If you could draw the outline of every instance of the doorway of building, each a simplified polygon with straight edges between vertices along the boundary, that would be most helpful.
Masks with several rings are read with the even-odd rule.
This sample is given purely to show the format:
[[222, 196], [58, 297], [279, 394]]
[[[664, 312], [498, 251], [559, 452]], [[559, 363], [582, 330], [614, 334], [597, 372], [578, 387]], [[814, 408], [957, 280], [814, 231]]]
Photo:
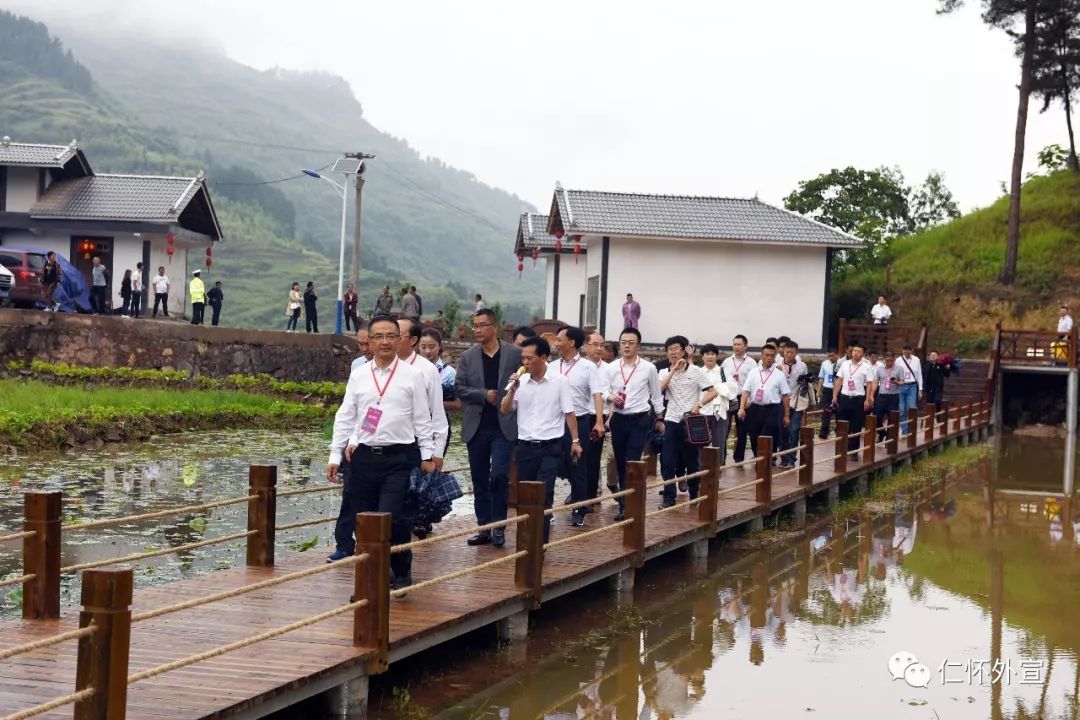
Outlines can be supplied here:
[[106, 237], [71, 236], [71, 246], [70, 261], [84, 277], [88, 288], [92, 288], [93, 284], [92, 269], [92, 260], [95, 256], [100, 257], [102, 263], [107, 270], [109, 280], [106, 293], [107, 303], [111, 306], [113, 294], [112, 287], [115, 281], [113, 267], [113, 237]]

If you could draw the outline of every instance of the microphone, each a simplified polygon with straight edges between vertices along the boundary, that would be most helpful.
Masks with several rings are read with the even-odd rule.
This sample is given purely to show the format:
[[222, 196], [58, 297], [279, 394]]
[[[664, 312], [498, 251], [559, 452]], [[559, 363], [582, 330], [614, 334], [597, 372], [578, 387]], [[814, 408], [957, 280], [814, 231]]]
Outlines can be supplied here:
[[521, 366], [518, 370], [515, 377], [511, 377], [505, 389], [506, 392], [509, 392], [517, 381], [527, 372], [525, 366]]

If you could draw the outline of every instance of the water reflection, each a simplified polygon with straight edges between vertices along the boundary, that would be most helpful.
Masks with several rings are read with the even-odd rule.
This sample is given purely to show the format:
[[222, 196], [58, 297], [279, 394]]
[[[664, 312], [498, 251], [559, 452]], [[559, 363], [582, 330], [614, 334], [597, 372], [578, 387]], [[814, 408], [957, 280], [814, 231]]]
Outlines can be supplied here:
[[[994, 494], [989, 463], [961, 483], [920, 498], [897, 497], [890, 511], [814, 532], [773, 552], [732, 559], [723, 569], [688, 583], [686, 566], [647, 570], [653, 590], [640, 587], [634, 601], [644, 626], [628, 628], [616, 622], [602, 632], [602, 640], [549, 655], [517, 675], [444, 710], [438, 718], [787, 718], [810, 715], [831, 718], [1077, 718], [1079, 627], [1074, 606], [1080, 594], [1080, 560], [1073, 503], [1061, 498]], [[919, 659], [894, 679], [886, 665], [890, 657], [904, 649]]]

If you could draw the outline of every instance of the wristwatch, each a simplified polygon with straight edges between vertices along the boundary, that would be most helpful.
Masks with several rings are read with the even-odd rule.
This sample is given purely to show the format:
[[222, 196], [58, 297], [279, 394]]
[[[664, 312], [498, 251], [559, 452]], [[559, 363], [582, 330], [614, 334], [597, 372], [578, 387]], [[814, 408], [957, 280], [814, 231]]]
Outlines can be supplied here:
[[578, 439], [572, 439], [571, 444], [579, 444], [580, 446], [580, 440]]

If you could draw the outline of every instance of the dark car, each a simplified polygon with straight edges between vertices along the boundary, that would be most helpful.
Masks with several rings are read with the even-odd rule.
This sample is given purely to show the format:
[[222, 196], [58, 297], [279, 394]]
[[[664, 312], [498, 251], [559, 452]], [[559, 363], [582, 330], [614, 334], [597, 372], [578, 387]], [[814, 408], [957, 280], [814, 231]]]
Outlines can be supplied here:
[[46, 261], [46, 255], [40, 252], [0, 246], [0, 264], [7, 268], [15, 277], [15, 285], [10, 295], [9, 301], [16, 306], [25, 307], [41, 307], [45, 306], [44, 288], [41, 282], [41, 273]]

